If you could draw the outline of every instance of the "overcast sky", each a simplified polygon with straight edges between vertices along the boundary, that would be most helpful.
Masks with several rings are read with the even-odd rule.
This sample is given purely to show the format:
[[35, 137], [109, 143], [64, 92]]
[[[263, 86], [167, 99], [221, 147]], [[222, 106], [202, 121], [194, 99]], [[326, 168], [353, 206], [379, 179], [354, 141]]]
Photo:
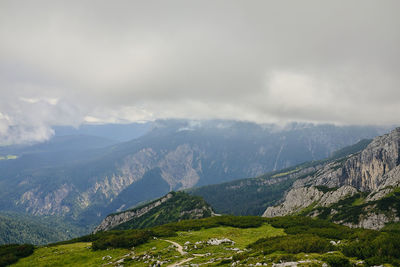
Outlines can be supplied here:
[[400, 1], [379, 0], [341, 1], [231, 1], [147, 1], [34, 1], [2, 0], [0, 4], [0, 144], [46, 139], [52, 134], [51, 125], [78, 125], [82, 123], [129, 122], [161, 118], [228, 119], [248, 120], [258, 122], [276, 122], [301, 121], [321, 123], [354, 124], [400, 124]]

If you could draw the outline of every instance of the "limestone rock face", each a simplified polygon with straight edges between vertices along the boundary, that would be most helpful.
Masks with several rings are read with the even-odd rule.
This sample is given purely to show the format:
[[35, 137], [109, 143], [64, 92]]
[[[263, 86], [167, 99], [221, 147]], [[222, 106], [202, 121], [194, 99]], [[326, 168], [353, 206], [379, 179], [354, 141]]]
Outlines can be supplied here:
[[399, 222], [400, 218], [392, 214], [376, 213], [371, 212], [365, 215], [362, 215], [358, 224], [344, 223], [343, 224], [350, 227], [354, 228], [358, 227], [359, 228], [371, 229], [378, 230], [376, 229], [381, 229], [384, 227], [386, 223], [391, 222]]
[[357, 191], [354, 187], [350, 186], [343, 186], [338, 189], [334, 191], [330, 191], [324, 194], [319, 201], [320, 206], [327, 207], [341, 200], [350, 196], [352, 196], [357, 193]]
[[321, 206], [326, 207], [358, 192], [356, 189], [350, 186], [344, 186], [334, 191], [330, 191], [325, 193], [317, 188], [313, 186], [309, 187], [304, 187], [292, 189], [289, 191], [284, 202], [278, 206], [272, 207], [268, 207], [266, 211], [264, 212], [263, 217], [269, 217], [282, 216], [292, 214], [300, 211], [305, 208], [309, 207], [311, 205]]
[[75, 191], [73, 187], [67, 184], [63, 184], [51, 192], [43, 192], [40, 190], [40, 186], [25, 192], [16, 203], [18, 205], [25, 206], [25, 211], [31, 213], [35, 215], [45, 215], [64, 214], [70, 212], [70, 207], [63, 204], [63, 201], [70, 193]]
[[302, 187], [300, 188], [296, 188], [289, 191], [286, 197], [286, 200], [281, 204], [275, 207], [268, 207], [266, 211], [264, 212], [263, 217], [269, 217], [282, 216], [297, 212], [304, 208], [308, 207], [316, 201], [317, 201], [322, 197], [323, 193], [314, 187]]
[[368, 147], [359, 154], [348, 159], [343, 166], [343, 174], [341, 178], [341, 183], [351, 185], [362, 191], [371, 191], [377, 189], [386, 179], [385, 175], [394, 168], [399, 165], [400, 161], [399, 153], [400, 137], [400, 128], [397, 128], [390, 133], [376, 138], [368, 146]]
[[178, 146], [174, 151], [169, 152], [159, 163], [158, 161], [158, 166], [161, 170], [161, 175], [165, 181], [169, 184], [171, 188], [175, 188], [178, 184], [182, 185], [180, 189], [184, 189], [189, 188], [193, 186], [199, 181], [202, 168], [201, 162], [196, 160], [195, 153], [202, 154], [198, 147], [192, 147], [187, 144]]
[[313, 186], [326, 186], [330, 188], [341, 187], [340, 178], [343, 172], [342, 173], [341, 163], [335, 161], [327, 164], [318, 168], [314, 175], [311, 175], [303, 179], [298, 180], [293, 184], [293, 188], [308, 187]]
[[[282, 203], [274, 207], [268, 207], [262, 216], [268, 217], [281, 216], [294, 214], [312, 205], [316, 207], [328, 207], [342, 199], [346, 198], [360, 192], [367, 192], [369, 193], [365, 200], [366, 203], [378, 200], [386, 196], [396, 188], [400, 186], [400, 128], [397, 128], [390, 133], [376, 138], [361, 152], [342, 159], [327, 163], [312, 175], [296, 181], [286, 195]], [[362, 227], [372, 229], [380, 229], [388, 222], [400, 220], [395, 216], [396, 211], [391, 212], [391, 215], [373, 211], [365, 211], [367, 212], [359, 217], [359, 224], [350, 226], [357, 227]], [[322, 185], [326, 190], [318, 190]]]
[[[113, 201], [121, 192], [132, 184], [142, 179], [146, 172], [158, 167], [161, 171], [161, 177], [170, 185], [170, 190], [177, 189], [184, 189], [192, 187], [199, 181], [202, 170], [201, 161], [194, 155], [203, 153], [196, 147], [192, 147], [187, 144], [183, 144], [165, 154], [155, 151], [151, 148], [145, 148], [131, 155], [126, 156], [116, 167], [112, 174], [104, 176], [94, 177], [90, 186], [82, 190], [67, 184], [64, 184], [53, 191], [44, 193], [41, 186], [24, 192], [15, 204], [22, 207], [28, 212], [37, 215], [66, 215], [81, 212], [100, 200], [106, 205]], [[63, 202], [72, 202], [77, 204], [72, 208]]]

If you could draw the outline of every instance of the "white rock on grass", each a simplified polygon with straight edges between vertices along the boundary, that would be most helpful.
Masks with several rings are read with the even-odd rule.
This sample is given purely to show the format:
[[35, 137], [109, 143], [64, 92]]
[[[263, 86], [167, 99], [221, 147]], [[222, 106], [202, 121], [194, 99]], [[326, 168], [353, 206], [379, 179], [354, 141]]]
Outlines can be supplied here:
[[212, 245], [221, 245], [223, 243], [231, 243], [233, 246], [235, 243], [235, 242], [227, 238], [220, 239], [214, 238], [209, 240], [208, 239], [207, 244]]

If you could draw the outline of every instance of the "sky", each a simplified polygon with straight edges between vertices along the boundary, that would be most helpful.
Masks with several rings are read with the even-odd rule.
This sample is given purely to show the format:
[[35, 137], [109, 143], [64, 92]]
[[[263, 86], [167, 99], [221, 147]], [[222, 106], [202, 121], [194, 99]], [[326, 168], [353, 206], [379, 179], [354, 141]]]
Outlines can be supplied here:
[[76, 127], [84, 123], [125, 123], [168, 118], [245, 120], [260, 123], [302, 122], [369, 125], [400, 124], [400, 15], [400, 1], [383, 0], [287, 1], [208, 0], [194, 1], [100, 1], [37, 1], [2, 0], [0, 4], [0, 144], [22, 143], [45, 140], [53, 135], [53, 125], [71, 125]]

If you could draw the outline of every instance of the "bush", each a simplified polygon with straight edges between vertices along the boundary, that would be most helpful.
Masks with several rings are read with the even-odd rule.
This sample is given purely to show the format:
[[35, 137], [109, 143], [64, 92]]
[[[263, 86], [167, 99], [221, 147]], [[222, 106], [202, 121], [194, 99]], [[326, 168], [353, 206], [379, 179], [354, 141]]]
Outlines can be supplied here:
[[304, 227], [304, 229], [313, 228], [333, 228], [342, 227], [340, 226], [335, 224], [324, 220], [301, 216], [284, 216], [286, 217], [281, 217], [267, 218], [267, 222], [269, 223], [273, 226], [277, 228], [281, 228], [288, 229], [298, 227]]
[[177, 222], [154, 227], [155, 228], [151, 228], [153, 232], [157, 233], [168, 234], [172, 234], [173, 232], [182, 231], [197, 230], [217, 227], [222, 226], [229, 226], [237, 228], [254, 228], [259, 227], [265, 222], [264, 218], [256, 216], [218, 216], [202, 219], [188, 220], [184, 220]]
[[394, 232], [390, 233], [381, 232], [373, 231], [368, 231], [364, 230], [359, 233], [357, 238], [353, 241], [342, 247], [342, 252], [347, 256], [351, 257], [355, 257], [366, 260], [366, 262], [371, 262], [374, 264], [381, 264], [386, 263], [399, 264], [400, 254], [400, 234]]
[[233, 255], [232, 260], [233, 261], [241, 261], [247, 259], [249, 256], [249, 254], [245, 252], [241, 253]]
[[282, 262], [287, 262], [296, 261], [299, 259], [295, 256], [297, 255], [289, 254], [277, 254], [272, 256], [271, 261], [275, 263]]
[[324, 220], [318, 219], [314, 219], [309, 217], [297, 216], [293, 216], [291, 217], [284, 217], [268, 218], [268, 222], [274, 227], [279, 228], [284, 228], [287, 234], [309, 234], [316, 235], [320, 237], [328, 238], [333, 239], [343, 239], [347, 238], [353, 234], [356, 231], [345, 226], [335, 224]]
[[103, 235], [92, 243], [92, 250], [98, 250], [110, 248], [131, 248], [131, 247], [146, 243], [150, 239], [153, 234], [151, 231], [139, 230], [133, 230], [129, 231], [111, 231]]
[[231, 216], [223, 216], [218, 218], [220, 218], [220, 220], [219, 224], [225, 226], [229, 226], [239, 228], [253, 228], [260, 227], [264, 222], [263, 218], [262, 217], [254, 216], [243, 216], [239, 217]]
[[335, 254], [327, 254], [323, 256], [322, 260], [327, 263], [332, 267], [346, 267], [351, 266], [349, 259], [341, 255]]
[[259, 250], [264, 251], [264, 254], [270, 254], [277, 251], [282, 251], [288, 253], [295, 254], [303, 252], [306, 253], [323, 253], [333, 249], [333, 247], [328, 240], [319, 237], [315, 235], [305, 234], [299, 234], [295, 235], [280, 236], [269, 238], [262, 238], [247, 247]]
[[394, 266], [400, 266], [400, 259], [393, 258], [389, 257], [383, 257], [375, 256], [370, 258], [369, 258], [365, 260], [365, 262], [367, 265], [368, 266], [382, 266], [383, 263], [390, 263]]
[[0, 256], [0, 265], [1, 267], [10, 265], [11, 264], [17, 262], [19, 258], [13, 254], [6, 254], [2, 256]]
[[34, 252], [34, 246], [29, 244], [25, 244], [21, 245], [17, 244], [11, 244], [9, 245], [1, 245], [0, 248], [0, 267], [9, 265], [16, 262], [21, 258], [26, 257], [30, 255]]
[[219, 265], [223, 266], [230, 265], [231, 262], [232, 264], [232, 260], [228, 259], [224, 259], [220, 261], [217, 265], [217, 266], [221, 266]]

